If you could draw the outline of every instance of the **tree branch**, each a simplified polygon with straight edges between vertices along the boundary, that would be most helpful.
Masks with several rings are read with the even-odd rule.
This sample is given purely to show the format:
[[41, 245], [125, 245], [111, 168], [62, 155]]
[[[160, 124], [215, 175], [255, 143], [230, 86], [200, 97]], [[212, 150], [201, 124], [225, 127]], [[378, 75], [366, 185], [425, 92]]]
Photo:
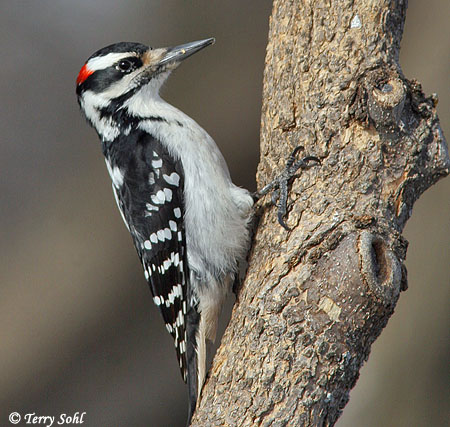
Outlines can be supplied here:
[[334, 425], [347, 401], [350, 389], [355, 385], [361, 365], [368, 357], [371, 345], [381, 332], [393, 312], [401, 290], [407, 288], [405, 260], [407, 244], [401, 233], [414, 203], [423, 191], [449, 172], [450, 162], [447, 148], [435, 109], [437, 96], [425, 97], [418, 82], [407, 80], [402, 74], [398, 61], [407, 1], [381, 0], [275, 0], [271, 17], [264, 80], [261, 138], [261, 160], [258, 171], [259, 188], [278, 175], [293, 148], [302, 144], [306, 153], [320, 157], [323, 166], [307, 169], [291, 186], [288, 225], [293, 229], [289, 233], [278, 225], [275, 212], [267, 199], [260, 207], [262, 213], [250, 258], [249, 270], [203, 392], [199, 407], [192, 422], [193, 426], [243, 426]]

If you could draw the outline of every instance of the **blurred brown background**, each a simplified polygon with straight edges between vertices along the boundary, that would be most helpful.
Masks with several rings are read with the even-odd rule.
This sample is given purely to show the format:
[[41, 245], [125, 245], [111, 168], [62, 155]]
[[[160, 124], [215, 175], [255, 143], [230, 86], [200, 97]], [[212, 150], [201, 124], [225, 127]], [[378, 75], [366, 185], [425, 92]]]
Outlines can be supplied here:
[[[173, 345], [152, 302], [132, 242], [116, 208], [98, 140], [79, 113], [74, 92], [74, 80], [85, 59], [97, 49], [111, 43], [124, 40], [167, 46], [215, 35], [218, 43], [187, 61], [170, 79], [163, 92], [165, 98], [192, 116], [212, 134], [225, 155], [236, 183], [255, 190], [254, 174], [257, 166], [262, 75], [271, 2], [267, 0], [213, 2], [209, 0], [167, 0], [155, 2], [104, 0], [55, 1], [45, 0], [2, 1], [0, 6], [1, 98], [0, 325], [0, 425], [7, 425], [10, 411], [51, 415], [87, 411], [85, 426], [184, 426], [187, 406], [186, 391], [178, 370]], [[387, 328], [375, 344], [338, 427], [363, 426], [446, 426], [450, 415], [448, 370], [449, 342], [450, 178], [428, 190], [417, 203], [404, 234], [410, 243], [408, 254], [409, 288], [402, 296]], [[436, 92], [440, 95], [439, 111], [443, 129], [449, 132], [449, 1], [410, 1], [400, 60], [406, 77], [420, 79], [427, 93]]]

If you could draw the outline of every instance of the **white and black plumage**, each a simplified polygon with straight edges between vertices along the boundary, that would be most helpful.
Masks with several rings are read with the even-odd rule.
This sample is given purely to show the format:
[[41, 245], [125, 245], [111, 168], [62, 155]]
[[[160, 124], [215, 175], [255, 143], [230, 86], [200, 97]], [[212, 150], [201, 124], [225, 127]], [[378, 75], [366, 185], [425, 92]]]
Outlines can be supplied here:
[[183, 379], [189, 384], [189, 422], [195, 409], [206, 374], [206, 340], [214, 340], [222, 303], [248, 250], [250, 238], [250, 222], [253, 202], [273, 190], [278, 202], [278, 218], [281, 225], [288, 230], [283, 218], [286, 213], [287, 184], [299, 169], [307, 166], [310, 161], [319, 162], [316, 157], [309, 156], [296, 161], [295, 156], [301, 147], [296, 148], [289, 159], [283, 174], [254, 195], [232, 183], [225, 160], [212, 138], [192, 119], [159, 97], [160, 87], [182, 60], [214, 42], [211, 38], [171, 48], [154, 49], [139, 43], [122, 42], [105, 47], [92, 55], [78, 73], [76, 90], [79, 104], [88, 121], [96, 130], [102, 142], [102, 147], [117, 204], [139, 255], [156, 304], [162, 313], [167, 329], [173, 338]]
[[138, 43], [121, 42], [101, 49], [89, 58], [79, 73], [76, 90], [80, 106], [90, 124], [95, 128], [101, 140], [107, 167], [113, 182], [113, 189], [121, 214], [130, 232], [141, 261], [156, 304], [160, 309], [168, 330], [174, 340], [182, 377], [188, 382], [190, 398], [189, 419], [192, 415], [205, 378], [206, 339], [213, 340], [216, 334], [217, 320], [223, 300], [232, 283], [240, 262], [245, 258], [250, 239], [249, 224], [253, 199], [249, 192], [233, 184], [223, 157], [212, 138], [192, 119], [160, 98], [159, 89], [170, 73], [184, 58], [213, 43], [213, 38], [170, 48], [153, 49]]

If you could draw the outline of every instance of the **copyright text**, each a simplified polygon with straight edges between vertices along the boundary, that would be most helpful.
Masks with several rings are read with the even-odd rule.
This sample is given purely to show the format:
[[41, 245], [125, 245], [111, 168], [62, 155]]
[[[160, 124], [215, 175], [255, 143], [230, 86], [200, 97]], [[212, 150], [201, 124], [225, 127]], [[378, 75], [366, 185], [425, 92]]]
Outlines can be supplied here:
[[22, 420], [27, 424], [38, 425], [42, 425], [46, 427], [50, 427], [54, 425], [62, 425], [79, 424], [83, 424], [85, 420], [84, 419], [86, 412], [76, 412], [73, 414], [69, 414], [63, 413], [58, 416], [60, 417], [45, 415], [38, 415], [35, 413], [27, 413], [22, 416], [18, 412], [14, 412], [9, 415], [9, 420], [11, 424], [18, 424]]

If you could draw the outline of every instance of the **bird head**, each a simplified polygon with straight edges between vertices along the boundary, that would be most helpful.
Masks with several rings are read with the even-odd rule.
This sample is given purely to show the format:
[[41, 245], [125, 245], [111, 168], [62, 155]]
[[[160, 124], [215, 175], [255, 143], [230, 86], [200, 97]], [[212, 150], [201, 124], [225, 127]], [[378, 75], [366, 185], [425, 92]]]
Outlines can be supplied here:
[[147, 98], [158, 97], [160, 88], [169, 75], [182, 61], [205, 47], [214, 43], [214, 37], [197, 41], [173, 47], [159, 48], [152, 48], [139, 43], [129, 42], [122, 42], [110, 45], [99, 50], [90, 56], [79, 72], [76, 82], [76, 91], [79, 104], [89, 122], [100, 131], [99, 127], [102, 123], [101, 118], [112, 114], [124, 106], [126, 101], [145, 88], [145, 94]]

